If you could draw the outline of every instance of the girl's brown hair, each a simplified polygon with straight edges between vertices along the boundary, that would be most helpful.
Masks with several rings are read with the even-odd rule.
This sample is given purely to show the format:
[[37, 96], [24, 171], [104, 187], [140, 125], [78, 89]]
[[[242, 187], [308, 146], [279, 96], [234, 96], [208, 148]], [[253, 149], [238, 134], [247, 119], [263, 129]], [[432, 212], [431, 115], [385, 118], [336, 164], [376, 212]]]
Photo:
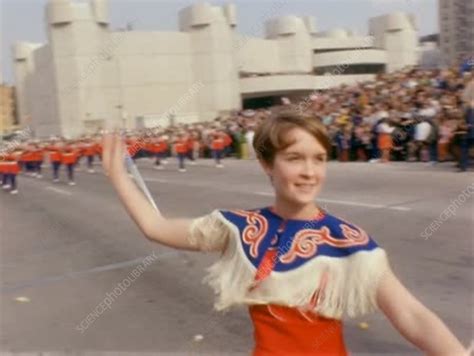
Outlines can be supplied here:
[[325, 127], [318, 119], [291, 111], [286, 111], [274, 115], [262, 121], [256, 130], [252, 144], [258, 159], [270, 165], [272, 165], [277, 152], [283, 150], [294, 143], [288, 140], [286, 135], [292, 128], [300, 128], [310, 133], [325, 149], [328, 155], [332, 150], [331, 142]]

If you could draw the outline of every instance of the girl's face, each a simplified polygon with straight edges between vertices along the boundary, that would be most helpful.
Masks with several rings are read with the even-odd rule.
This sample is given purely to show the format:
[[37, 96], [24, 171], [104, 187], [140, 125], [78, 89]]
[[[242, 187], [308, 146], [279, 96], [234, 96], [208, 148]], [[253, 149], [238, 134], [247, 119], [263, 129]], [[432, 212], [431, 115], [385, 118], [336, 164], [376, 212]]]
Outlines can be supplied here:
[[276, 193], [276, 200], [291, 206], [299, 207], [314, 203], [315, 198], [319, 193], [326, 176], [326, 170], [327, 152], [317, 139], [308, 132], [300, 128], [293, 128], [286, 134], [289, 141], [294, 143], [289, 146], [285, 149], [276, 153], [272, 167], [266, 164], [261, 162], [262, 166], [271, 179]]

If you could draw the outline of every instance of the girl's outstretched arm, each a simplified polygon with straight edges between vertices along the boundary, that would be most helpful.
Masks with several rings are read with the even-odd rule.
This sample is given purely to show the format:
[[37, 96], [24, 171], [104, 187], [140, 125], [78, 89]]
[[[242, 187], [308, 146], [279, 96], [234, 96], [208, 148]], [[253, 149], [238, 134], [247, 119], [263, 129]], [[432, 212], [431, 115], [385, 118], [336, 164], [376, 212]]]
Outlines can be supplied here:
[[379, 307], [393, 325], [406, 339], [430, 356], [467, 356], [468, 352], [435, 313], [429, 310], [408, 291], [389, 268], [383, 276], [378, 287], [377, 294], [377, 302]]
[[164, 218], [160, 211], [156, 211], [144, 195], [128, 175], [124, 162], [125, 154], [125, 146], [119, 133], [106, 133], [103, 137], [103, 151], [102, 164], [105, 172], [118, 194], [121, 201], [125, 207], [128, 213], [147, 238], [165, 245], [179, 249], [192, 250], [200, 250], [198, 246], [190, 242], [190, 229], [193, 219], [168, 219]]

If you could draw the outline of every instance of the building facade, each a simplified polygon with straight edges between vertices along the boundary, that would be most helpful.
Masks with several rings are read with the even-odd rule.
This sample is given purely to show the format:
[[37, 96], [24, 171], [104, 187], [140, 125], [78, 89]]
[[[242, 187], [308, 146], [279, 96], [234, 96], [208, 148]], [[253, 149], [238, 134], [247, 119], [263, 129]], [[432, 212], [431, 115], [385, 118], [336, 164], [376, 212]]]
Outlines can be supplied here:
[[14, 87], [1, 84], [0, 87], [0, 135], [8, 134], [12, 132], [16, 129], [16, 113], [15, 106], [16, 108], [15, 97], [15, 92]]
[[439, 8], [440, 48], [443, 56], [443, 62], [447, 65], [453, 65], [461, 63], [467, 59], [474, 60], [474, 0], [439, 0], [438, 4]]
[[306, 96], [315, 90], [372, 79], [376, 73], [394, 70], [417, 63], [417, 28], [412, 17], [402, 12], [371, 19], [369, 35], [359, 36], [341, 28], [322, 33], [317, 30], [314, 19], [310, 17], [284, 16], [265, 22], [265, 38], [247, 37], [237, 33], [237, 10], [234, 5], [214, 6], [207, 3], [198, 3], [179, 11], [179, 32], [111, 31], [109, 27], [107, 0], [92, 0], [88, 3], [76, 3], [70, 0], [49, 0], [46, 16], [48, 39], [47, 44], [16, 43], [14, 49], [15, 72], [19, 98], [18, 109], [21, 121], [30, 118], [37, 136], [60, 134], [72, 137], [106, 127], [108, 122], [112, 121], [128, 128], [166, 125], [170, 122], [190, 122], [210, 120], [221, 114], [257, 103], [259, 99], [277, 98], [284, 96], [297, 100]]

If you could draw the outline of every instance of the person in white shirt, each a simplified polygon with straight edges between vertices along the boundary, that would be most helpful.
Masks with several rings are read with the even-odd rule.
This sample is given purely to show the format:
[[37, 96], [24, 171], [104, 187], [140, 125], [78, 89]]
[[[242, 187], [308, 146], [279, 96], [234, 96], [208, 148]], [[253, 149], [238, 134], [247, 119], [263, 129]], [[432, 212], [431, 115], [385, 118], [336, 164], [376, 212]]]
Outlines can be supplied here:
[[249, 128], [247, 132], [245, 134], [245, 138], [248, 146], [249, 158], [252, 159], [256, 159], [256, 154], [251, 144], [253, 142], [254, 132], [253, 128]]
[[416, 146], [417, 156], [419, 156], [421, 161], [426, 162], [429, 160], [428, 143], [428, 138], [430, 135], [432, 128], [428, 121], [423, 119], [424, 118], [419, 118], [419, 121], [415, 127], [415, 142]]

